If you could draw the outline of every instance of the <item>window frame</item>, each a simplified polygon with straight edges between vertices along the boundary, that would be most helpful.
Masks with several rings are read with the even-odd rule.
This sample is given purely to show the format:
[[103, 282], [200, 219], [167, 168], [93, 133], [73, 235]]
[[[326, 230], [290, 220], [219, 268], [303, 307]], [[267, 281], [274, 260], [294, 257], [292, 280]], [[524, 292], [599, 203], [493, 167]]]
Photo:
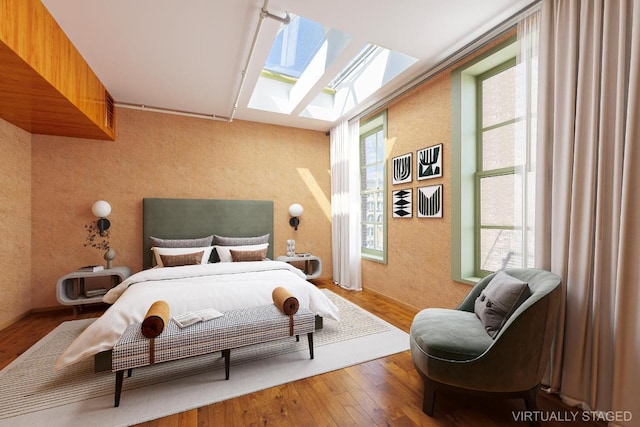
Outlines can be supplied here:
[[[484, 167], [484, 154], [483, 145], [485, 132], [514, 124], [518, 122], [520, 118], [517, 117], [485, 127], [483, 125], [483, 88], [482, 83], [486, 80], [516, 66], [516, 58], [513, 57], [491, 68], [476, 76], [476, 154], [477, 152], [476, 161], [475, 184], [474, 188], [475, 194], [475, 206], [474, 204], [475, 218], [474, 228], [475, 236], [474, 271], [474, 277], [484, 277], [493, 272], [482, 268], [481, 261], [481, 245], [482, 247], [481, 234], [483, 229], [512, 230], [523, 229], [523, 227], [501, 225], [483, 226], [481, 222], [481, 208], [482, 204], [481, 181], [485, 178], [497, 177], [518, 174], [518, 170], [522, 168], [516, 165], [487, 170]], [[523, 197], [523, 202], [527, 198]]]
[[482, 277], [475, 269], [480, 252], [476, 250], [479, 240], [476, 230], [480, 230], [477, 223], [476, 206], [479, 210], [479, 192], [477, 187], [476, 176], [479, 161], [477, 124], [478, 120], [477, 109], [478, 96], [477, 91], [477, 77], [482, 74], [516, 57], [516, 36], [515, 34], [451, 72], [452, 113], [451, 214], [451, 277], [453, 281], [474, 285]]
[[382, 250], [372, 249], [364, 247], [365, 237], [365, 225], [371, 223], [363, 220], [366, 211], [362, 208], [361, 217], [361, 235], [363, 235], [361, 249], [361, 258], [367, 260], [387, 264], [387, 222], [388, 218], [387, 207], [387, 157], [386, 152], [387, 130], [387, 112], [386, 110], [360, 123], [359, 141], [360, 153], [363, 153], [363, 145], [364, 141], [367, 137], [382, 131], [382, 161], [374, 163], [381, 165], [382, 175], [381, 188], [374, 191], [363, 189], [362, 182], [362, 174], [365, 169], [373, 164], [364, 164], [364, 160], [361, 155], [359, 163], [360, 169], [360, 202], [362, 207], [364, 194], [379, 193], [382, 199], [382, 206], [381, 211], [382, 217], [382, 221], [373, 221], [373, 224], [381, 224], [383, 229], [382, 234]]

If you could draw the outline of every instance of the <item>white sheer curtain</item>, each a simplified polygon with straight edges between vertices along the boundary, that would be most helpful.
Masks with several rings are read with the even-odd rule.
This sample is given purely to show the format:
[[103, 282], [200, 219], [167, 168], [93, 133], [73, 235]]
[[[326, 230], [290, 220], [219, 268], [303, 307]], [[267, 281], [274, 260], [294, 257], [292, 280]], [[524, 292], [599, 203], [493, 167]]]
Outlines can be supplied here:
[[514, 222], [515, 226], [523, 226], [522, 237], [522, 267], [534, 267], [535, 192], [535, 181], [537, 108], [540, 14], [538, 10], [520, 21], [517, 26], [517, 54], [515, 72], [516, 84], [515, 103], [516, 113], [514, 155], [517, 179], [514, 180], [514, 212], [519, 213], [521, 218], [515, 218]]
[[330, 154], [331, 164], [331, 195], [332, 229], [333, 274], [333, 281], [344, 288], [352, 290], [361, 290], [361, 256], [360, 193], [359, 128], [359, 120], [350, 122], [344, 121], [331, 130]]
[[640, 0], [545, 0], [542, 9], [540, 53], [540, 89], [537, 166], [536, 264], [563, 276], [564, 298], [552, 366], [552, 385], [566, 402], [589, 410], [608, 411], [621, 415], [609, 425], [637, 426], [640, 420], [640, 312], [640, 93]]

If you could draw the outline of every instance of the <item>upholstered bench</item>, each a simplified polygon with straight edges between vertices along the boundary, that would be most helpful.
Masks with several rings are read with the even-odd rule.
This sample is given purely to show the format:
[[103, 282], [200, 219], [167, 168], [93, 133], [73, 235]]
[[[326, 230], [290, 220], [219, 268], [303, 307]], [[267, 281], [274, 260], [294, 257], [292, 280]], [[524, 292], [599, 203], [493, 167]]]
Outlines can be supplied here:
[[153, 364], [221, 351], [225, 361], [225, 379], [229, 380], [230, 360], [230, 350], [239, 347], [266, 342], [295, 335], [298, 340], [300, 334], [307, 333], [311, 360], [314, 358], [313, 347], [313, 333], [315, 329], [315, 315], [307, 309], [301, 308], [292, 316], [285, 315], [273, 304], [229, 311], [222, 316], [205, 322], [197, 323], [181, 329], [173, 320], [169, 321], [162, 333], [155, 338], [149, 339], [143, 336], [140, 323], [129, 326], [113, 348], [111, 370], [116, 373], [115, 400], [114, 407], [119, 405], [125, 369], [130, 377], [132, 369]]

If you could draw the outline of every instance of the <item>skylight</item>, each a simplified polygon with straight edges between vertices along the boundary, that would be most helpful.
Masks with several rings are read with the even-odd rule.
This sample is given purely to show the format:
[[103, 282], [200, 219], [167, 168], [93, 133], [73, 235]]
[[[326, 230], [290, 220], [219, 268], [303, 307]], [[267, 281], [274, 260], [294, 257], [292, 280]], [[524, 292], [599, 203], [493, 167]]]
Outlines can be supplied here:
[[292, 15], [290, 24], [281, 26], [274, 40], [260, 77], [257, 82], [248, 105], [251, 108], [286, 114], [292, 114], [320, 120], [333, 121], [349, 111], [416, 62], [416, 59], [398, 52], [367, 43], [363, 45], [353, 43], [351, 35], [299, 16]]
[[328, 29], [318, 23], [298, 16], [294, 16], [288, 25], [282, 26], [275, 39], [264, 67], [265, 70], [284, 75], [290, 77], [299, 78], [304, 71], [325, 42]]
[[366, 60], [379, 49], [377, 45], [367, 44], [358, 53], [342, 71], [342, 72], [335, 77], [328, 85], [329, 88], [335, 89], [361, 67]]

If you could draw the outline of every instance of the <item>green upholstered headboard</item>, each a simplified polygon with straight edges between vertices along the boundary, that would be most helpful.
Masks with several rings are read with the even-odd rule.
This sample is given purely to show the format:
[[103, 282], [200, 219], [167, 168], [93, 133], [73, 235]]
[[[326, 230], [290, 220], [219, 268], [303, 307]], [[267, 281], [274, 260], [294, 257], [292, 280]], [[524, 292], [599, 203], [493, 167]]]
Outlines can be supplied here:
[[249, 237], [270, 234], [269, 246], [267, 256], [273, 260], [273, 201], [250, 200], [185, 199], [143, 198], [143, 265], [145, 269], [152, 267], [152, 254], [150, 247], [149, 236], [167, 239], [182, 239], [204, 237], [214, 234], [232, 237]]

